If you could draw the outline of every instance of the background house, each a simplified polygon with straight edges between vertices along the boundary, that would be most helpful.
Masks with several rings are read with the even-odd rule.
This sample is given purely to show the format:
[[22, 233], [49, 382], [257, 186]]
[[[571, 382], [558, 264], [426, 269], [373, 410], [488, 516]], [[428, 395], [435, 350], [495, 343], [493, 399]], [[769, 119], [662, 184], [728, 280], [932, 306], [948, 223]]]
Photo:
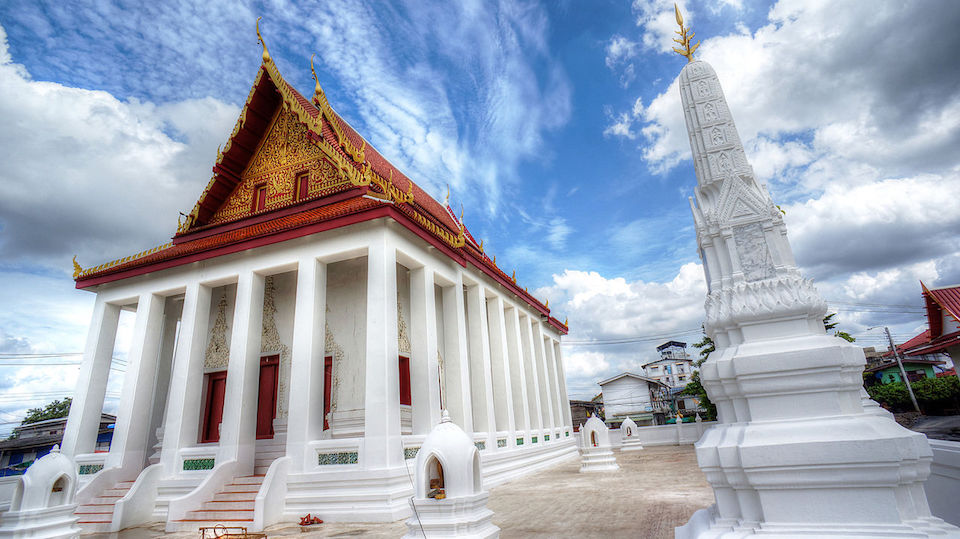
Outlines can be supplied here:
[[675, 341], [669, 341], [657, 347], [661, 358], [643, 365], [644, 375], [650, 378], [662, 383], [671, 388], [684, 387], [690, 380], [694, 369], [693, 362], [686, 350], [686, 343]]
[[669, 387], [664, 383], [647, 376], [625, 372], [600, 382], [605, 414], [605, 421], [608, 426], [615, 428], [628, 416], [639, 426], [658, 424], [662, 423], [664, 414], [669, 408], [667, 397]]
[[594, 400], [571, 400], [569, 401], [573, 426], [575, 431], [579, 431], [579, 425], [584, 424], [591, 414], [600, 417], [600, 412], [603, 407], [602, 397]]
[[[61, 444], [67, 420], [67, 417], [40, 421], [15, 427], [10, 438], [0, 442], [0, 476], [21, 475], [33, 462], [49, 453], [53, 446]], [[96, 452], [108, 452], [113, 436], [113, 429], [116, 419], [113, 415], [102, 413], [96, 444]]]

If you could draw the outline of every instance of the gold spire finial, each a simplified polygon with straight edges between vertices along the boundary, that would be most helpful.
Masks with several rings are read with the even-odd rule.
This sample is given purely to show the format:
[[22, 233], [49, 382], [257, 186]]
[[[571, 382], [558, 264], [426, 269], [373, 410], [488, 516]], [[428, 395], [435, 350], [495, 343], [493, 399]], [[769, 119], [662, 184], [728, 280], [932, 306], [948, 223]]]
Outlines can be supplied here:
[[569, 320], [568, 317], [565, 317], [564, 326], [567, 327], [569, 326], [568, 321]]
[[77, 259], [77, 255], [74, 255], [73, 258], [73, 277], [74, 279], [78, 278], [80, 274], [82, 271], [82, 267], [78, 264]]
[[447, 184], [446, 197], [444, 203], [445, 206], [449, 206], [450, 192], [449, 184]]
[[680, 26], [680, 30], [675, 32], [681, 39], [674, 38], [673, 41], [679, 44], [684, 49], [673, 48], [673, 51], [687, 58], [689, 63], [693, 61], [693, 55], [699, 46], [701, 41], [691, 46], [691, 41], [695, 34], [688, 28], [684, 28], [683, 18], [676, 3], [675, 4], [676, 23]]
[[271, 61], [271, 59], [264, 40], [263, 39], [259, 29], [259, 23], [262, 17], [258, 17], [256, 23], [256, 31], [258, 39], [258, 43], [262, 45], [263, 49], [262, 55], [262, 59], [265, 64]]

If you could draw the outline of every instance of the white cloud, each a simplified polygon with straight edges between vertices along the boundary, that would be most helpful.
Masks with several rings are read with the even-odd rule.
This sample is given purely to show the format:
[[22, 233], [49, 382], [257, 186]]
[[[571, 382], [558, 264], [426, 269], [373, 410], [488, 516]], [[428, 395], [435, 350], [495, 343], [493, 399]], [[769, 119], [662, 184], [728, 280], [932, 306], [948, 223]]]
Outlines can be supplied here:
[[[554, 312], [569, 315], [570, 334], [563, 351], [566, 371], [570, 392], [580, 397], [590, 398], [600, 390], [595, 382], [626, 370], [635, 370], [642, 364], [656, 357], [656, 346], [670, 339], [692, 342], [698, 340], [703, 316], [703, 303], [706, 292], [702, 267], [698, 264], [690, 263], [682, 266], [672, 279], [666, 282], [630, 281], [622, 277], [607, 278], [595, 271], [566, 270], [553, 276], [554, 285], [535, 290], [536, 297], [548, 297]], [[636, 339], [639, 335], [644, 339], [620, 345], [587, 345], [584, 341], [605, 341], [621, 339]]]

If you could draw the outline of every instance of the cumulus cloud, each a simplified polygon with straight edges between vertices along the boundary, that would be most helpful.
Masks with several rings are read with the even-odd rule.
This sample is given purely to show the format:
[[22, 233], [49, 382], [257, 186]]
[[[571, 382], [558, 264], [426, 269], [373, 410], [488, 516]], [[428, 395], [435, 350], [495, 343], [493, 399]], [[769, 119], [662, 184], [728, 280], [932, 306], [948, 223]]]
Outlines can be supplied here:
[[[641, 365], [656, 358], [655, 346], [672, 339], [699, 340], [706, 289], [701, 264], [690, 263], [682, 266], [673, 278], [666, 282], [652, 282], [615, 277], [606, 277], [595, 271], [568, 270], [553, 276], [554, 284], [534, 291], [538, 297], [549, 297], [554, 311], [569, 314], [571, 329], [564, 350], [564, 364], [571, 393], [588, 398], [600, 391], [595, 382], [627, 370], [637, 371]], [[607, 344], [617, 340], [619, 344]]]

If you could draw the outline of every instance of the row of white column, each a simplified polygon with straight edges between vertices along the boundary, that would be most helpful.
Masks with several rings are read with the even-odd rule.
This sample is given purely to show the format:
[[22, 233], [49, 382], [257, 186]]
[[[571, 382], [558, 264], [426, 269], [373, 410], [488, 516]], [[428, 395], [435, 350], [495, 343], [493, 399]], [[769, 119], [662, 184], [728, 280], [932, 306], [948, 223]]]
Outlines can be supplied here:
[[[525, 314], [492, 289], [478, 283], [464, 287], [462, 270], [442, 288], [443, 336], [437, 335], [436, 274], [430, 267], [424, 266], [410, 270], [411, 383], [414, 433], [425, 434], [438, 422], [441, 409], [437, 338], [443, 339], [445, 381], [443, 393], [452, 418], [468, 432], [487, 432], [487, 447], [496, 447], [497, 432], [508, 433], [511, 446], [540, 432], [549, 434], [571, 424], [558, 342], [544, 334], [540, 321]], [[145, 293], [136, 298], [137, 314], [112, 447], [104, 466], [140, 471], [148, 455], [150, 418], [157, 416], [153, 408], [166, 406], [161, 460], [168, 475], [179, 472], [181, 450], [197, 444], [213, 284], [194, 281], [186, 284], [182, 308], [172, 314], [160, 294]], [[369, 468], [400, 466], [403, 461], [400, 428], [397, 303], [397, 252], [386, 234], [375, 236], [368, 248], [363, 464]], [[296, 261], [298, 269], [289, 392], [298, 402], [289, 407], [287, 449], [296, 470], [309, 466], [308, 442], [321, 438], [323, 423], [323, 368], [325, 329], [327, 264], [310, 255]], [[265, 274], [250, 270], [238, 275], [223, 412], [216, 463], [237, 459], [241, 472], [253, 472], [261, 331]], [[63, 443], [63, 451], [71, 456], [94, 451], [121, 306], [132, 302], [108, 303], [98, 294], [74, 402]], [[171, 353], [174, 347], [161, 344], [179, 315], [179, 336], [169, 370], [169, 389], [159, 371], [163, 348]]]

